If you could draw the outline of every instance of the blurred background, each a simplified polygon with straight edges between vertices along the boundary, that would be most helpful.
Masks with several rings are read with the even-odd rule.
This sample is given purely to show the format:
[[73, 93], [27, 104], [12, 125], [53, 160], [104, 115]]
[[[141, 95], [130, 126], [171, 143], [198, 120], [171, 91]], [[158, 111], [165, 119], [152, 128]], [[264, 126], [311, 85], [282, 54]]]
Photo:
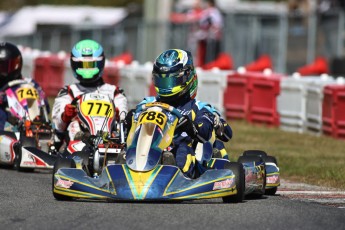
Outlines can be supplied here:
[[170, 48], [184, 48], [192, 51], [195, 56], [199, 66], [205, 64], [202, 59], [209, 61], [216, 59], [219, 53], [230, 55], [233, 68], [237, 68], [258, 59], [264, 55], [271, 57], [274, 71], [280, 73], [291, 74], [299, 67], [315, 61], [321, 58], [327, 62], [330, 69], [329, 73], [334, 76], [344, 74], [344, 31], [345, 27], [344, 6], [344, 0], [304, 0], [266, 1], [219, 0], [213, 1], [221, 16], [215, 16], [214, 12], [207, 9], [209, 1], [183, 0], [82, 0], [16, 0], [12, 1], [0, 1], [0, 41], [8, 41], [35, 49], [46, 50], [56, 53], [62, 51], [69, 52], [74, 43], [80, 39], [91, 38], [101, 43], [105, 49], [108, 58], [125, 53], [130, 53], [134, 59], [142, 63], [153, 60], [162, 50]]

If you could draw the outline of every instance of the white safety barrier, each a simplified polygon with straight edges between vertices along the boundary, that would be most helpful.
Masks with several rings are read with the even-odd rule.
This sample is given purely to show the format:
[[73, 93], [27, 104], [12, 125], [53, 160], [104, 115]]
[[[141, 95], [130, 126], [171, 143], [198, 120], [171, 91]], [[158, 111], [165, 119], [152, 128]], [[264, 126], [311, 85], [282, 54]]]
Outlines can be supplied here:
[[322, 134], [322, 104], [324, 93], [323, 95], [323, 90], [326, 85], [336, 83], [335, 79], [330, 76], [326, 75], [321, 75], [318, 81], [309, 82], [311, 83], [307, 85], [306, 106], [306, 132], [312, 134], [318, 135], [318, 136]]
[[222, 115], [224, 117], [225, 112], [224, 109], [224, 91], [227, 85], [227, 77], [232, 71], [225, 71], [217, 69], [213, 69], [208, 71], [197, 68], [198, 82], [198, 87], [197, 100], [205, 102], [210, 104], [216, 108]]
[[[324, 86], [338, 82], [333, 77], [326, 75], [307, 77], [293, 76], [286, 78], [282, 78], [280, 82], [280, 94], [277, 98], [277, 109], [280, 116], [280, 128], [287, 131], [291, 131], [301, 133], [309, 133], [319, 135], [322, 133], [322, 106], [324, 94]], [[114, 68], [108, 68], [108, 72], [104, 76], [124, 89], [126, 95], [128, 100], [128, 108], [132, 109], [146, 97], [155, 94], [152, 84], [152, 63], [140, 64], [135, 61], [128, 65], [117, 63], [111, 63], [107, 60], [106, 67], [116, 67]], [[197, 67], [198, 81], [198, 87], [197, 100], [203, 101], [212, 105], [225, 117], [224, 102], [224, 93], [227, 89], [227, 77], [234, 71], [225, 71], [217, 69], [207, 70], [203, 70]], [[48, 68], [47, 77], [45, 73], [35, 71], [35, 67], [36, 59], [40, 57], [51, 57], [57, 58], [52, 53], [46, 52], [20, 47], [23, 58], [23, 68], [22, 72], [24, 77], [31, 77], [35, 78], [34, 73], [36, 73], [37, 80], [41, 80], [45, 85], [50, 84], [50, 78], [54, 71]], [[70, 65], [69, 56], [65, 53], [61, 52], [56, 55], [64, 60], [63, 80], [60, 84], [69, 85], [78, 81], [73, 77]], [[44, 61], [41, 65], [46, 65]]]
[[152, 80], [152, 63], [147, 63], [143, 65], [140, 65], [136, 62], [134, 62], [130, 65], [125, 66], [120, 69], [120, 86], [124, 91], [126, 95], [128, 102], [128, 109], [134, 109], [136, 105], [142, 101], [145, 97], [149, 96], [149, 90]]
[[280, 127], [282, 130], [294, 132], [302, 133], [306, 131], [306, 105], [307, 97], [306, 99], [307, 91], [307, 85], [314, 81], [318, 81], [321, 77], [301, 77], [297, 73], [292, 76], [287, 78], [283, 78], [280, 83], [281, 92], [277, 99], [277, 105], [278, 111], [280, 115]]

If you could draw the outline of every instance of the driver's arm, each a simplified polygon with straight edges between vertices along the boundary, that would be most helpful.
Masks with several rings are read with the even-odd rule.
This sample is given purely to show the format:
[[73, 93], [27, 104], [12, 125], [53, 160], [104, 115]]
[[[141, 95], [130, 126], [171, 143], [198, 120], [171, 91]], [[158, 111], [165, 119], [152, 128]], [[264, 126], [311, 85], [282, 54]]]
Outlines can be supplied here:
[[211, 138], [213, 130], [213, 125], [214, 115], [208, 111], [209, 110], [203, 108], [196, 113], [197, 114], [195, 119], [194, 122], [197, 125], [198, 133], [203, 139], [207, 141]]
[[123, 90], [121, 88], [117, 88], [115, 91], [114, 99], [115, 107], [117, 111], [116, 111], [118, 114], [120, 120], [124, 120], [128, 111], [127, 99], [125, 95]]
[[67, 86], [60, 90], [60, 91], [54, 102], [52, 113], [52, 120], [57, 130], [62, 132], [66, 130], [68, 124], [63, 121], [62, 118], [62, 114], [64, 111], [66, 105], [71, 103], [72, 102], [72, 98], [71, 97], [68, 93], [68, 89]]

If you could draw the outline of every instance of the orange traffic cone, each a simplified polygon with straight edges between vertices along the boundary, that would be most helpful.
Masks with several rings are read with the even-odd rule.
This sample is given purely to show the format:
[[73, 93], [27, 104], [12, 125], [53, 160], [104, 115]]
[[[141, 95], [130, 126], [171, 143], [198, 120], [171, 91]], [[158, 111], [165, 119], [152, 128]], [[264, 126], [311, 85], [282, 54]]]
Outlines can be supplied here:
[[246, 65], [245, 68], [248, 71], [258, 71], [260, 72], [265, 70], [266, 69], [273, 69], [272, 61], [269, 55], [262, 55], [256, 60]]
[[328, 64], [326, 58], [322, 57], [317, 57], [312, 64], [308, 64], [297, 69], [297, 72], [301, 74], [299, 75], [305, 76], [316, 75], [320, 75], [326, 73], [328, 73]]

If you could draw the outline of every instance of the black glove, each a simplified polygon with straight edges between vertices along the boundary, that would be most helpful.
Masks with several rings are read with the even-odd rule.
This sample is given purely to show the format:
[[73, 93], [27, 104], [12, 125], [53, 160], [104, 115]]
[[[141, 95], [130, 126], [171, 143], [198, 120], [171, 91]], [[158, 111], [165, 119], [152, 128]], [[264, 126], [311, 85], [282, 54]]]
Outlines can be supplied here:
[[197, 125], [191, 120], [189, 118], [187, 115], [183, 115], [179, 120], [178, 125], [179, 129], [183, 132], [186, 132], [188, 135], [189, 136], [194, 139], [195, 138], [197, 137], [198, 131]]
[[125, 126], [124, 128], [128, 131], [130, 130], [132, 123], [132, 117], [133, 117], [135, 113], [135, 109], [133, 109], [129, 111], [128, 112], [124, 120], [124, 124], [125, 122], [124, 126]]
[[219, 115], [215, 113], [214, 120], [214, 128], [216, 135], [218, 138], [223, 136], [224, 132], [224, 124], [223, 124], [221, 119]]

